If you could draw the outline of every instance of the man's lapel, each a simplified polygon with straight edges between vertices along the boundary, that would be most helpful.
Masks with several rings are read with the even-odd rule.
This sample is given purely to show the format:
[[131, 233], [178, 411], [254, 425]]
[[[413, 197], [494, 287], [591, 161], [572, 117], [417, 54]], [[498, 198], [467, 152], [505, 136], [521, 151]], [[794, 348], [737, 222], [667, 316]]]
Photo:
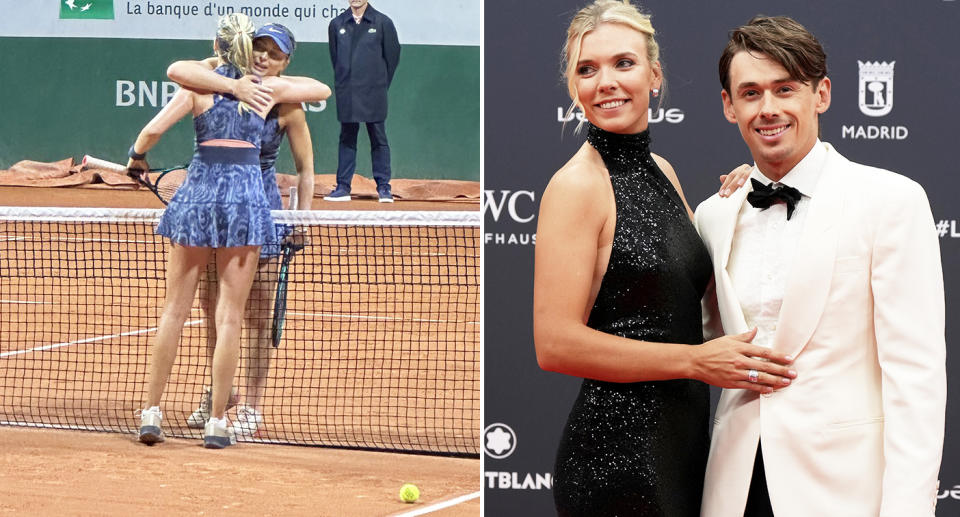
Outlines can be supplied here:
[[717, 228], [713, 259], [716, 265], [714, 270], [719, 309], [724, 326], [724, 332], [728, 334], [735, 334], [742, 333], [748, 330], [740, 303], [727, 270], [732, 244], [740, 210], [748, 194], [752, 189], [750, 182], [738, 189], [724, 202], [720, 203], [713, 221]]
[[845, 159], [829, 146], [827, 160], [815, 191], [808, 206], [809, 211], [797, 247], [791, 270], [788, 277], [776, 332], [772, 343], [776, 350], [795, 357], [810, 339], [823, 312], [830, 288], [838, 241], [840, 218], [843, 212], [844, 196], [843, 179]]

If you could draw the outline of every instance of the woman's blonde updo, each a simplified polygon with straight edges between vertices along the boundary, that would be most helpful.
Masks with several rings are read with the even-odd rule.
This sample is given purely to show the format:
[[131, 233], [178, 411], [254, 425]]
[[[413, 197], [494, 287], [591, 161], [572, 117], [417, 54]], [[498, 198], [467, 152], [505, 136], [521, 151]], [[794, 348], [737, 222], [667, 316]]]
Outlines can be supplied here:
[[655, 38], [655, 30], [651, 23], [651, 17], [642, 13], [628, 0], [596, 0], [592, 3], [580, 10], [573, 18], [568, 28], [566, 42], [562, 52], [562, 61], [568, 92], [573, 102], [567, 112], [568, 117], [575, 107], [583, 108], [579, 104], [576, 82], [577, 76], [576, 70], [580, 55], [583, 37], [603, 23], [619, 23], [646, 35], [647, 57], [651, 65], [659, 61], [659, 46]]
[[221, 60], [234, 66], [244, 74], [249, 74], [252, 68], [253, 50], [253, 37], [255, 30], [254, 26], [249, 17], [241, 13], [232, 13], [220, 17], [218, 21], [217, 38], [217, 53]]

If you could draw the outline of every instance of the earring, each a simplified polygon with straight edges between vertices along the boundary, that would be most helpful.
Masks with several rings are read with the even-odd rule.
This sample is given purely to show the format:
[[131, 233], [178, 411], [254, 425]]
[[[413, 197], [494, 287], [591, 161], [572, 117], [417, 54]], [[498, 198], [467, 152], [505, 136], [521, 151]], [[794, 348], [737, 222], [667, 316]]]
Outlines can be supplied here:
[[660, 90], [658, 88], [654, 88], [650, 91], [652, 92], [652, 96], [656, 98], [657, 96], [658, 98], [659, 94]]

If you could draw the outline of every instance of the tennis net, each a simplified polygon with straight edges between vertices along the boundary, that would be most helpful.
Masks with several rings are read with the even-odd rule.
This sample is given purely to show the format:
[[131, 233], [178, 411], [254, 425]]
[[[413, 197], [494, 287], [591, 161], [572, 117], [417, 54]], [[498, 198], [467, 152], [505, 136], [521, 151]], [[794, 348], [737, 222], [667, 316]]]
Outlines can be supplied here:
[[[236, 400], [228, 415], [241, 433], [237, 439], [262, 442], [479, 456], [480, 404], [479, 279], [479, 212], [277, 211], [275, 221], [294, 228], [294, 235], [303, 246], [289, 262], [285, 317], [278, 346], [272, 346], [281, 258], [262, 258], [243, 322]], [[144, 404], [150, 348], [163, 301], [168, 243], [153, 232], [161, 210], [0, 207], [0, 425], [135, 433], [140, 422], [134, 412]], [[168, 436], [200, 438], [205, 388], [210, 385], [213, 326], [204, 301], [215, 297], [215, 273], [211, 262], [201, 282], [163, 398], [164, 430]]]

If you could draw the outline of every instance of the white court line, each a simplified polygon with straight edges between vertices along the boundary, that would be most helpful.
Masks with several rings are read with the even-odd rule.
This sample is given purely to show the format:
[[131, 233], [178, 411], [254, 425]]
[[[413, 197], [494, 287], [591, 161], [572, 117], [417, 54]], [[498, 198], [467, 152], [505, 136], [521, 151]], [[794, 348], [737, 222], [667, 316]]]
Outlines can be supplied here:
[[422, 515], [436, 511], [468, 501], [477, 498], [481, 497], [481, 492], [478, 491], [473, 493], [462, 496], [439, 503], [424, 507], [413, 511], [400, 514], [395, 514], [394, 517], [413, 517]]
[[0, 299], [0, 303], [15, 304], [36, 304], [53, 305], [55, 302], [33, 301], [11, 300]]
[[58, 429], [94, 431], [104, 431], [106, 428], [100, 427], [67, 424], [65, 425], [57, 424], [58, 425], [44, 423], [32, 422], [0, 421], [0, 426], [11, 426], [37, 428]]
[[[101, 336], [97, 337], [74, 341], [42, 346], [24, 350], [19, 350], [0, 353], [0, 358], [23, 354], [38, 351], [44, 351], [77, 344], [83, 344], [111, 339], [118, 337], [141, 334], [157, 330], [157, 326], [152, 328], [126, 332], [112, 335]], [[186, 326], [196, 325], [204, 320], [193, 320], [185, 323]]]
[[313, 316], [328, 317], [344, 319], [358, 319], [384, 321], [401, 321], [424, 322], [449, 323], [456, 323], [479, 324], [479, 322], [469, 321], [432, 319], [416, 318], [407, 319], [400, 317], [378, 316], [370, 316], [346, 314], [326, 313], [303, 312], [289, 311], [287, 314], [303, 316]]

